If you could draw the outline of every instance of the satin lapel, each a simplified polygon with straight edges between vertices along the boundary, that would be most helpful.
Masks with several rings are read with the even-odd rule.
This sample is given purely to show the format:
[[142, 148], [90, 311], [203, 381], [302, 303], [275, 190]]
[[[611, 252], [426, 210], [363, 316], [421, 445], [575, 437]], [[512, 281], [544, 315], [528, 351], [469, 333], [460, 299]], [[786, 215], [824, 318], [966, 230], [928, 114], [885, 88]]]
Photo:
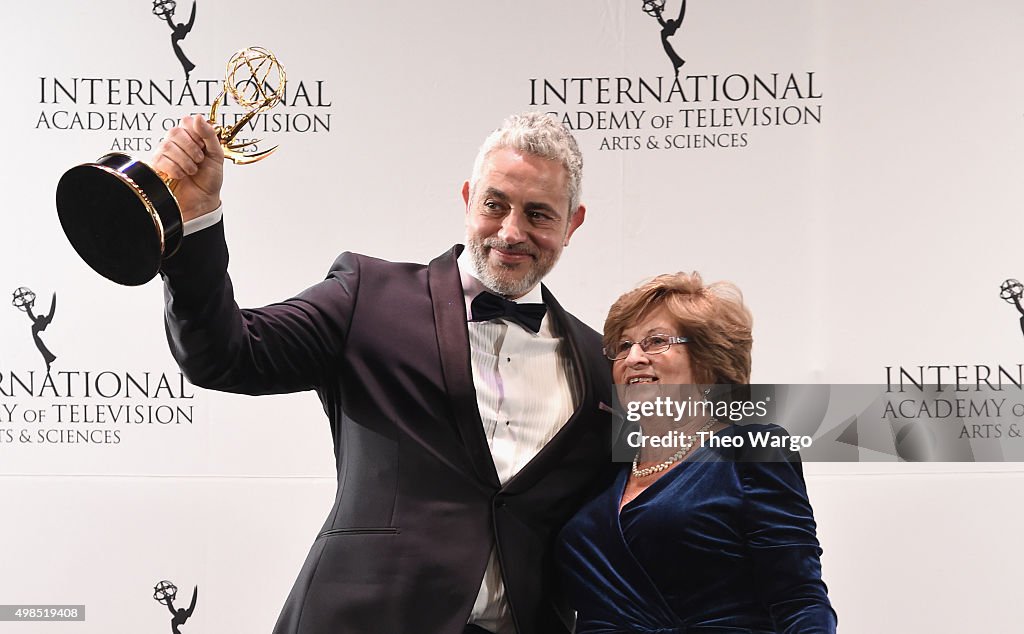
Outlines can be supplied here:
[[[566, 428], [584, 413], [588, 413], [594, 408], [608, 414], [612, 414], [612, 406], [611, 363], [605, 359], [601, 349], [588, 350], [588, 354], [584, 354], [583, 347], [584, 343], [579, 340], [579, 331], [570, 322], [570, 317], [545, 287], [541, 287], [546, 304], [551, 310], [560, 331], [564, 333], [570, 348], [577, 378], [583, 380], [583, 391], [580, 406], [567, 423]], [[623, 433], [623, 418], [612, 415], [610, 428], [602, 430], [608, 439], [617, 438]], [[595, 386], [608, 386], [596, 391]], [[603, 373], [600, 377], [594, 375], [595, 371]]]
[[581, 396], [579, 406], [565, 426], [567, 427], [574, 421], [584, 409], [584, 405], [591, 404], [594, 399], [592, 369], [583, 356], [581, 349], [582, 342], [579, 341], [576, 330], [571, 327], [567, 313], [550, 293], [546, 287], [542, 285], [542, 297], [555, 323], [556, 331], [565, 337], [571, 354], [571, 361], [575, 375], [574, 379], [581, 390]]
[[499, 482], [480, 419], [472, 373], [465, 304], [459, 271], [456, 260], [462, 249], [462, 245], [456, 245], [452, 250], [434, 259], [428, 266], [428, 280], [444, 382], [451, 404], [456, 430], [468, 455], [472, 470], [480, 481], [498, 489]]

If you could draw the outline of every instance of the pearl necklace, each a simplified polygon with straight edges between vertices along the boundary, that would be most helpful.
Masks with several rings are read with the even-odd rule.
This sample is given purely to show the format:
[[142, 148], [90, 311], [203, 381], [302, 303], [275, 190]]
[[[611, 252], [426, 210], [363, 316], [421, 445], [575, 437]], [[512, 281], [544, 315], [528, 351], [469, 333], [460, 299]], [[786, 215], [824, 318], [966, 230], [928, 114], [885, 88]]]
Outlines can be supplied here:
[[[638, 468], [640, 453], [639, 449], [632, 463], [632, 475], [637, 478], [642, 478], [665, 470], [675, 463], [685, 457], [692, 447], [695, 442], [691, 442], [682, 447], [674, 454], [664, 461], [656, 465], [642, 469]], [[716, 418], [712, 417], [696, 432], [695, 436], [707, 431], [711, 426], [717, 422]]]

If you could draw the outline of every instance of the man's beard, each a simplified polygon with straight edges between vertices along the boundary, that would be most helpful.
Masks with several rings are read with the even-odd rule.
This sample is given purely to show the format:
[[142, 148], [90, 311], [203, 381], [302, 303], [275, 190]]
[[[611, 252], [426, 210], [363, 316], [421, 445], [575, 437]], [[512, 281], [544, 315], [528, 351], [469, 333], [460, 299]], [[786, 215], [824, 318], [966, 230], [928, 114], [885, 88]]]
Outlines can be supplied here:
[[[517, 298], [529, 292], [553, 267], [557, 260], [558, 254], [538, 254], [535, 248], [524, 245], [513, 246], [495, 238], [480, 240], [474, 237], [467, 237], [467, 244], [470, 254], [480, 280], [489, 290], [507, 298]], [[533, 262], [524, 262], [514, 266], [507, 266], [489, 261], [488, 253], [490, 248], [499, 248], [509, 253], [526, 254], [534, 257]], [[521, 277], [513, 277], [514, 273], [518, 273], [522, 267], [528, 268]]]

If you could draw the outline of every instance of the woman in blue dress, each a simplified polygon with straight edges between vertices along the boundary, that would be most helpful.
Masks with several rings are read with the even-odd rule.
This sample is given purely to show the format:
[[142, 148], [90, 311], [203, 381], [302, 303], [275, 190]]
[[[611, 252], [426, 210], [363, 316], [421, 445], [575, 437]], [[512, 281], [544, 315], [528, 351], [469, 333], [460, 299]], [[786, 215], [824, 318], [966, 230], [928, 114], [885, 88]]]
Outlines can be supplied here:
[[[698, 442], [667, 447], [641, 446], [631, 464], [622, 468], [612, 485], [586, 504], [560, 531], [556, 553], [566, 590], [577, 611], [576, 634], [835, 633], [837, 620], [821, 578], [820, 549], [799, 460], [793, 457], [756, 455], [747, 448], [726, 448]], [[612, 307], [604, 326], [604, 345], [623, 404], [654, 402], [657, 395], [674, 394], [675, 402], [702, 401], [711, 385], [749, 384], [752, 318], [736, 288], [728, 283], [704, 286], [698, 273], [662, 275], [621, 297]], [[638, 421], [644, 436], [694, 439], [746, 437], [750, 428], [722, 423], [696, 406], [685, 415], [649, 416]]]

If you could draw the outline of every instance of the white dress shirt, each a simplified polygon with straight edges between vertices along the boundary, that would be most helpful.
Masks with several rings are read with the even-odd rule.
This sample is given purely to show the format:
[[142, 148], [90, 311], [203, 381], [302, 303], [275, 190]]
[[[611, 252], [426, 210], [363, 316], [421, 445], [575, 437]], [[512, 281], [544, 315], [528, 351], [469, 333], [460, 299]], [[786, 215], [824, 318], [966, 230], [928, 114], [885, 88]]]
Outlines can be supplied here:
[[223, 211], [222, 205], [212, 211], [204, 214], [196, 218], [190, 220], [183, 223], [182, 228], [182, 233], [183, 237], [214, 225], [222, 219]]
[[[523, 468], [562, 427], [573, 413], [576, 399], [570, 382], [571, 368], [564, 340], [555, 334], [550, 315], [545, 315], [538, 333], [534, 334], [517, 324], [499, 320], [468, 323], [473, 378], [481, 420], [499, 480], [503, 484]], [[496, 550], [492, 548], [490, 559], [469, 622], [499, 634], [515, 634], [505, 594]], [[458, 259], [468, 319], [472, 319], [471, 304], [476, 295], [487, 290], [476, 276], [472, 260], [466, 249]], [[539, 284], [516, 302], [543, 303]]]

